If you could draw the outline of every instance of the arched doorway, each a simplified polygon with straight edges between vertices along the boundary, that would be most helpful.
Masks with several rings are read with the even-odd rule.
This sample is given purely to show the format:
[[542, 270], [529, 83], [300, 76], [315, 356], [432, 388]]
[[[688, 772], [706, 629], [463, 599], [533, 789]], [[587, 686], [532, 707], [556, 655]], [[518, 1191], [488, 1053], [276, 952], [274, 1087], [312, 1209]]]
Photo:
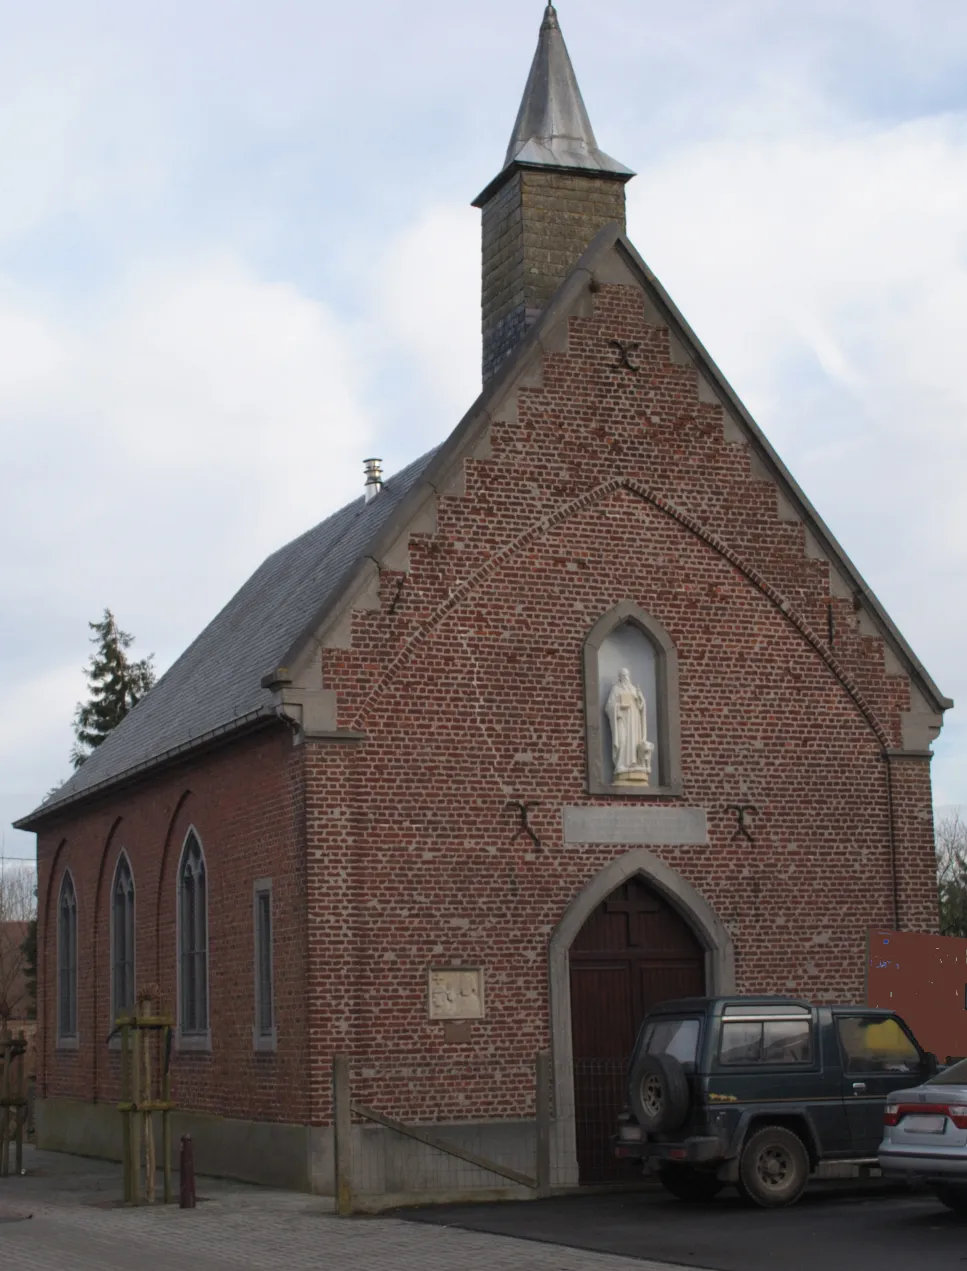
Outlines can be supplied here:
[[575, 1133], [580, 1183], [617, 1180], [630, 1173], [628, 1166], [614, 1157], [610, 1142], [623, 1104], [627, 1063], [638, 1028], [646, 1012], [661, 1001], [706, 993], [706, 951], [689, 924], [660, 892], [639, 875], [624, 881], [591, 912], [570, 948], [570, 990], [573, 1058]]

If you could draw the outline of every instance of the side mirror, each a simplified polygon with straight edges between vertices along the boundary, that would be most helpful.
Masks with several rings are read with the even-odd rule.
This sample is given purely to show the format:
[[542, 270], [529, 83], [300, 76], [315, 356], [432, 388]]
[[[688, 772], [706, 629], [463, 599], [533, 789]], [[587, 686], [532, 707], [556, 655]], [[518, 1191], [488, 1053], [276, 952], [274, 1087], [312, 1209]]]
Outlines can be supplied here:
[[926, 1071], [928, 1076], [935, 1076], [939, 1070], [939, 1062], [937, 1056], [932, 1052], [926, 1052], [924, 1059]]

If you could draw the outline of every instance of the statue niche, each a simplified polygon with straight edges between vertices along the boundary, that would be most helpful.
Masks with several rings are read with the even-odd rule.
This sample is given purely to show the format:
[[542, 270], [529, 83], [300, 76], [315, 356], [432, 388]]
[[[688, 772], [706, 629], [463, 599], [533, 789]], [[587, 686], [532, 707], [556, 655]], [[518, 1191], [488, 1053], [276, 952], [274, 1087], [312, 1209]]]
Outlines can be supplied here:
[[682, 792], [677, 651], [661, 622], [630, 601], [622, 601], [599, 619], [590, 630], [584, 644], [585, 713], [589, 793], [639, 799], [678, 797]]
[[616, 785], [650, 785], [655, 745], [648, 741], [647, 706], [644, 695], [639, 687], [633, 683], [629, 669], [623, 666], [614, 682], [605, 705], [605, 712], [610, 725], [614, 779]]

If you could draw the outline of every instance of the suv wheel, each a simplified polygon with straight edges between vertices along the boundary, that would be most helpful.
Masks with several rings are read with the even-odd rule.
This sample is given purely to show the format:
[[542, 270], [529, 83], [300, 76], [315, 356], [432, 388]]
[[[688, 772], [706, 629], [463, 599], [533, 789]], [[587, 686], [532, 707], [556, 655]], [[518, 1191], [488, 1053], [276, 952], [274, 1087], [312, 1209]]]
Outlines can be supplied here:
[[726, 1186], [713, 1173], [700, 1171], [686, 1165], [666, 1165], [659, 1170], [659, 1180], [667, 1191], [681, 1201], [695, 1203], [711, 1201]]
[[681, 1064], [671, 1056], [643, 1054], [639, 1057], [632, 1071], [630, 1083], [630, 1100], [633, 1113], [640, 1126], [649, 1134], [678, 1130], [687, 1118], [690, 1100], [688, 1083]]
[[792, 1131], [780, 1126], [767, 1126], [752, 1134], [743, 1148], [739, 1171], [739, 1191], [759, 1207], [767, 1208], [791, 1205], [799, 1199], [807, 1184], [810, 1171], [809, 1157], [801, 1139]]
[[967, 1217], [967, 1187], [948, 1184], [938, 1184], [935, 1189], [936, 1196], [945, 1206], [960, 1216]]

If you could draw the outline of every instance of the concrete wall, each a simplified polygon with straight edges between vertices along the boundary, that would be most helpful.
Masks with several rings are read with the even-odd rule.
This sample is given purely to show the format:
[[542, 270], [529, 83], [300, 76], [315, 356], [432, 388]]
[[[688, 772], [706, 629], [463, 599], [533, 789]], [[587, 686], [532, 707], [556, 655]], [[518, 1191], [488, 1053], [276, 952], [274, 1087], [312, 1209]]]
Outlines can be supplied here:
[[[335, 1194], [332, 1128], [312, 1128], [179, 1112], [172, 1114], [173, 1169], [177, 1170], [180, 1136], [192, 1135], [197, 1174], [328, 1196]], [[457, 1198], [532, 1197], [531, 1190], [370, 1122], [353, 1126], [353, 1191], [361, 1208], [373, 1210], [420, 1199], [439, 1202]], [[43, 1150], [121, 1162], [121, 1118], [116, 1107], [67, 1098], [49, 1098], [37, 1104], [37, 1144]], [[518, 1122], [428, 1126], [442, 1139], [530, 1176], [536, 1173], [536, 1125], [532, 1122]], [[160, 1117], [155, 1117], [155, 1134], [160, 1153], [161, 1136]]]
[[[196, 1173], [298, 1191], [312, 1190], [310, 1132], [305, 1126], [250, 1121], [186, 1112], [172, 1113], [173, 1168], [177, 1170], [180, 1137], [189, 1133], [193, 1140]], [[122, 1156], [121, 1117], [115, 1106], [105, 1103], [94, 1104], [70, 1098], [52, 1097], [36, 1102], [37, 1145], [40, 1149], [121, 1162]], [[161, 1132], [159, 1115], [155, 1117], [155, 1135], [160, 1157]]]

